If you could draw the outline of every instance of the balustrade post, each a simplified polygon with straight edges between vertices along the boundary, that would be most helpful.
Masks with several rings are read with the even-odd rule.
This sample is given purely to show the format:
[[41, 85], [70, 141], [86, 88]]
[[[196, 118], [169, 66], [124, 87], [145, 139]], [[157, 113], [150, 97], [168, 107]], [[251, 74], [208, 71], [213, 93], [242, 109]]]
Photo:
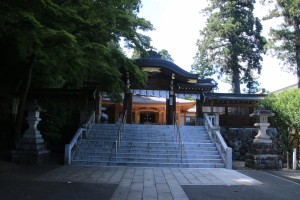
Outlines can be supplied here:
[[219, 114], [217, 113], [215, 113], [215, 126], [219, 127]]
[[65, 147], [64, 164], [66, 165], [70, 165], [71, 163], [71, 153], [70, 144], [66, 144]]
[[181, 141], [181, 162], [182, 164], [183, 152], [183, 141]]
[[118, 140], [116, 140], [115, 145], [116, 146], [115, 149], [115, 156], [117, 162], [117, 158], [118, 144]]
[[229, 146], [226, 150], [226, 168], [228, 169], [232, 169], [232, 148], [229, 148]]

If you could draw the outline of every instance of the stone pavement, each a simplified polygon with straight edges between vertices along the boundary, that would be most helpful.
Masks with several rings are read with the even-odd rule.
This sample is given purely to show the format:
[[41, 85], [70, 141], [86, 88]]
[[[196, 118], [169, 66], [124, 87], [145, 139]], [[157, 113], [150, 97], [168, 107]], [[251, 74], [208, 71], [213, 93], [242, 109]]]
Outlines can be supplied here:
[[75, 200], [124, 199], [161, 199], [166, 200], [170, 199], [211, 200], [220, 199], [224, 200], [241, 199], [247, 200], [264, 199], [293, 199], [297, 200], [300, 195], [300, 170], [288, 170], [278, 171], [268, 170], [264, 171], [245, 168], [242, 162], [234, 162], [234, 170], [220, 169], [198, 169], [176, 168], [149, 168], [127, 167], [108, 167], [86, 166], [64, 166], [56, 164], [50, 164], [34, 166], [27, 166], [17, 165], [7, 162], [0, 162], [0, 189], [1, 199], [11, 200], [38, 199], [50, 200], [54, 199], [59, 200], [71, 199]]
[[172, 199], [188, 199], [188, 198], [181, 186], [182, 185], [249, 185], [258, 185], [263, 184], [256, 180], [234, 170], [220, 169], [199, 169], [177, 168], [145, 168], [123, 167], [93, 167], [71, 166], [62, 166], [36, 178], [36, 180], [41, 181], [66, 182], [73, 183], [73, 182], [88, 183], [115, 184], [119, 184], [111, 199], [115, 200], [130, 199], [161, 199], [165, 200]]

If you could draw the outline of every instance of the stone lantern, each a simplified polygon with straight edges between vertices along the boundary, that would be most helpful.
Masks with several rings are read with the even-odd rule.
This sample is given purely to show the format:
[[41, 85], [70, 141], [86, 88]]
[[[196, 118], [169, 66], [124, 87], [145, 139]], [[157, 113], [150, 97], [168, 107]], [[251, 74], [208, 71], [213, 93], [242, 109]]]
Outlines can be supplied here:
[[29, 126], [29, 127], [25, 132], [23, 135], [23, 138], [30, 139], [39, 140], [37, 139], [42, 139], [42, 136], [37, 128], [38, 123], [41, 121], [40, 114], [40, 112], [45, 111], [45, 110], [40, 107], [35, 100], [34, 102], [29, 103], [27, 107], [28, 113], [28, 117], [26, 118], [28, 122]]
[[257, 109], [254, 113], [250, 114], [250, 117], [259, 117], [259, 123], [255, 123], [254, 126], [258, 127], [258, 133], [254, 140], [253, 139], [253, 143], [264, 143], [271, 144], [272, 142], [272, 141], [266, 132], [267, 129], [270, 124], [268, 122], [268, 117], [271, 117], [275, 115], [275, 114], [270, 111], [265, 109], [265, 107], [261, 105], [258, 110]]
[[37, 128], [39, 122], [41, 121], [40, 114], [41, 111], [45, 111], [38, 105], [36, 101], [34, 101], [29, 103], [27, 107], [28, 115], [27, 119], [29, 126], [29, 127], [25, 132], [16, 145], [16, 150], [12, 151], [12, 160], [13, 162], [26, 164], [28, 163], [37, 164], [42, 162], [47, 159], [48, 159], [49, 153], [44, 142], [44, 140], [41, 135], [39, 130]]
[[245, 166], [248, 167], [256, 169], [281, 169], [282, 165], [281, 156], [280, 158], [278, 150], [276, 147], [272, 142], [271, 138], [267, 135], [266, 131], [269, 125], [268, 121], [268, 117], [274, 116], [275, 114], [270, 111], [265, 109], [264, 106], [260, 106], [259, 109], [254, 112], [255, 113], [250, 114], [251, 117], [257, 117], [259, 118], [259, 122], [254, 124], [254, 126], [258, 127], [258, 133], [253, 141], [253, 142], [250, 147], [246, 156]]

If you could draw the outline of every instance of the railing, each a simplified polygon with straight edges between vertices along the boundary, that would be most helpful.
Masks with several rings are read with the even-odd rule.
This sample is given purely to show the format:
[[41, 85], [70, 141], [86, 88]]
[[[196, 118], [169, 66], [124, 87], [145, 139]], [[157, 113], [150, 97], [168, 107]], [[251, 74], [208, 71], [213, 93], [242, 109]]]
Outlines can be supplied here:
[[219, 125], [219, 116], [218, 114], [212, 115], [204, 114], [204, 122], [206, 130], [207, 130], [212, 141], [215, 142], [219, 152], [220, 152], [222, 159], [223, 160], [225, 164], [227, 169], [232, 169], [232, 149], [229, 147], [228, 147], [223, 138], [220, 132]]
[[65, 165], [70, 165], [71, 163], [72, 158], [74, 155], [76, 147], [81, 144], [82, 140], [88, 136], [92, 127], [95, 122], [95, 112], [92, 112], [92, 113], [89, 118], [85, 124], [83, 124], [83, 127], [79, 128], [72, 139], [70, 143], [65, 145], [65, 149], [64, 160]]
[[181, 158], [181, 162], [182, 164], [183, 154], [184, 144], [181, 134], [179, 127], [177, 124], [176, 112], [174, 115], [174, 128], [176, 135], [176, 141], [178, 142], [179, 146], [180, 154]]
[[116, 141], [115, 142], [115, 157], [117, 161], [118, 148], [119, 149], [122, 139], [122, 136], [123, 132], [126, 122], [127, 118], [126, 120], [127, 116], [127, 110], [125, 110], [122, 120], [122, 121], [118, 130], [118, 136]]
[[95, 111], [92, 112], [92, 113], [85, 124], [83, 124], [84, 129], [86, 130], [85, 133], [85, 138], [87, 138], [93, 125], [95, 122]]

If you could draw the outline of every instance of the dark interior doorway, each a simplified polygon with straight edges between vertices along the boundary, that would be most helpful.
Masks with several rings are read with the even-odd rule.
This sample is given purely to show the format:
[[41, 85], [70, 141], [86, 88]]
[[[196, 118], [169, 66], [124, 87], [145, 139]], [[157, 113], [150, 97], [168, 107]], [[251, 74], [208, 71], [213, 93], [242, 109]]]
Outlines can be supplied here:
[[154, 112], [144, 112], [140, 114], [140, 123], [145, 124], [149, 124], [156, 123], [155, 114]]

